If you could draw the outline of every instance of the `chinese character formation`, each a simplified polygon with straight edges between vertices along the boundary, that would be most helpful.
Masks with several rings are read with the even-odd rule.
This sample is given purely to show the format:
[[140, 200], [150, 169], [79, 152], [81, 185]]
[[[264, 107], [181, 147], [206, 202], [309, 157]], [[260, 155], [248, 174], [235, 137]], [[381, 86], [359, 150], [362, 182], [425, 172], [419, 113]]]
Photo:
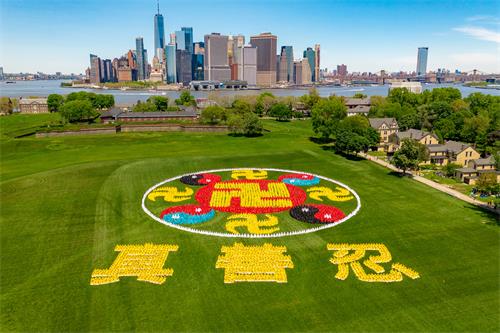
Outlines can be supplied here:
[[[338, 271], [335, 276], [338, 280], [345, 280], [349, 274], [350, 267], [358, 279], [365, 282], [398, 282], [403, 280], [403, 275], [413, 279], [420, 278], [419, 273], [410, 268], [398, 263], [393, 263], [388, 274], [380, 263], [386, 263], [391, 261], [392, 257], [386, 246], [382, 244], [327, 244], [327, 250], [334, 251], [333, 256], [329, 261], [333, 264], [338, 265]], [[367, 251], [373, 251], [379, 253], [375, 255], [369, 255], [365, 260], [361, 261], [366, 255]], [[363, 267], [363, 265], [374, 272], [376, 273], [367, 273]]]
[[293, 268], [294, 266], [290, 256], [284, 255], [286, 251], [286, 247], [282, 246], [275, 246], [267, 243], [261, 246], [245, 246], [240, 243], [236, 243], [232, 246], [223, 246], [221, 252], [225, 254], [219, 256], [215, 267], [225, 269], [224, 279], [224, 283], [245, 282], [268, 282], [287, 283], [287, 278], [285, 268]]
[[178, 245], [154, 245], [150, 243], [142, 245], [116, 245], [115, 251], [120, 252], [109, 269], [96, 269], [93, 271], [90, 284], [95, 285], [110, 284], [108, 283], [118, 282], [120, 277], [134, 276], [139, 281], [143, 281], [157, 284], [161, 284], [165, 282], [167, 276], [172, 276], [173, 272], [171, 268], [164, 269], [163, 266], [168, 256], [169, 252], [174, 252], [178, 250]]

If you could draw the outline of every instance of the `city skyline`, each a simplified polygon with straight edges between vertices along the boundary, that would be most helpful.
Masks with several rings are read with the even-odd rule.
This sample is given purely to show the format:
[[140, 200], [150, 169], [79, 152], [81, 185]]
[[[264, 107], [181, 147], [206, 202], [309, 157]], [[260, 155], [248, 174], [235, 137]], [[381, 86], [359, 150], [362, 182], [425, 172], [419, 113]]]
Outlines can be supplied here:
[[[160, 2], [160, 13], [164, 16], [165, 36], [186, 26], [194, 27], [193, 41], [202, 41], [204, 36], [213, 32], [224, 34], [242, 34], [248, 38], [268, 30], [278, 37], [278, 54], [282, 45], [291, 45], [300, 52], [317, 43], [321, 45], [321, 67], [331, 70], [339, 64], [347, 64], [350, 71], [415, 71], [418, 47], [429, 47], [428, 70], [443, 68], [466, 71], [475, 70], [500, 73], [499, 54], [500, 35], [499, 28], [498, 7], [494, 1], [478, 1], [456, 2], [443, 14], [438, 11], [452, 2], [446, 1], [437, 4], [423, 0], [413, 4], [396, 1], [386, 1], [378, 5], [371, 1], [347, 2], [313, 1], [315, 9], [321, 7], [321, 12], [295, 1], [289, 1], [284, 8], [283, 1], [271, 1], [263, 8], [264, 2], [259, 0], [251, 3], [220, 0], [207, 5], [201, 1], [195, 6], [197, 15], [191, 15], [181, 1]], [[148, 61], [155, 55], [153, 27], [151, 18], [157, 13], [157, 1], [148, 2], [131, 0], [123, 2], [109, 1], [102, 3], [93, 0], [84, 2], [69, 2], [58, 0], [44, 1], [42, 5], [34, 1], [1, 1], [1, 37], [3, 45], [9, 45], [10, 52], [1, 51], [0, 64], [6, 72], [50, 72], [81, 73], [88, 65], [88, 54], [93, 53], [109, 59], [134, 47], [133, 42], [139, 36], [144, 38], [144, 49], [150, 50]], [[235, 13], [247, 13], [248, 20], [243, 23]], [[414, 17], [415, 12], [421, 12], [428, 20], [419, 20]], [[90, 19], [93, 24], [84, 26], [77, 24]], [[33, 62], [32, 49], [37, 50], [37, 62]], [[440, 13], [440, 20], [429, 19]], [[294, 22], [301, 18], [305, 18], [301, 25]], [[18, 15], [23, 16], [29, 20], [20, 20]], [[33, 36], [28, 44], [26, 36]], [[69, 24], [74, 28], [64, 29]], [[121, 23], [113, 27], [114, 22]]]

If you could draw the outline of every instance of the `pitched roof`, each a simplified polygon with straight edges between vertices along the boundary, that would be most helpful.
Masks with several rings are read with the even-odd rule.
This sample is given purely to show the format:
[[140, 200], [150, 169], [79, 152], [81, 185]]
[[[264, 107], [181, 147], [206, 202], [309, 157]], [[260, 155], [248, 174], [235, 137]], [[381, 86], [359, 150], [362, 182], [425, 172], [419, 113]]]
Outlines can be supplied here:
[[474, 164], [479, 165], [493, 165], [495, 164], [495, 160], [493, 156], [488, 156], [490, 157], [478, 159], [473, 161]]
[[23, 98], [19, 99], [19, 104], [22, 105], [37, 103], [38, 104], [47, 104], [47, 98]]
[[351, 109], [347, 110], [348, 113], [369, 113], [370, 107], [368, 106], [361, 105], [357, 105], [357, 106]]
[[397, 123], [395, 118], [369, 118], [370, 126], [376, 129], [380, 128], [381, 125], [385, 123], [387, 126], [391, 126], [395, 121], [397, 125]]
[[431, 144], [433, 145], [428, 145], [426, 146], [430, 153], [431, 152], [447, 152], [448, 150], [446, 146], [442, 144]]
[[189, 117], [195, 117], [198, 115], [194, 112], [182, 111], [175, 112], [171, 112], [167, 111], [168, 112], [123, 112], [117, 115], [117, 119], [124, 118], [168, 118]]
[[460, 168], [455, 170], [463, 173], [476, 173], [477, 171], [478, 170], [471, 168], [467, 167], [463, 167], [465, 168]]
[[417, 140], [421, 140], [423, 138], [428, 135], [430, 135], [438, 140], [437, 136], [429, 132], [413, 129], [408, 129], [407, 131], [399, 132], [395, 135], [397, 135], [399, 139], [410, 138]]
[[346, 98], [345, 103], [346, 106], [355, 106], [360, 105], [369, 106], [371, 105], [371, 101], [370, 98]]
[[461, 142], [455, 141], [451, 141], [444, 142], [446, 143], [444, 144], [448, 151], [450, 151], [456, 154], [459, 153], [472, 145]]

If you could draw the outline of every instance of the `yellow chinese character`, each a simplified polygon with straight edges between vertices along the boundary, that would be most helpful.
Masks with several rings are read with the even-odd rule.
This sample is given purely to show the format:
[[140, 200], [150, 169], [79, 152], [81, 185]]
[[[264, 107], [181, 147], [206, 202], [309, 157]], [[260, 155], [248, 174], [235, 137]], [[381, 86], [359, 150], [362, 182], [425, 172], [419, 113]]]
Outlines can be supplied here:
[[234, 179], [247, 179], [251, 180], [262, 179], [266, 179], [267, 177], [267, 171], [265, 170], [252, 170], [248, 169], [250, 170], [236, 170], [232, 171], [232, 173], [231, 177]]
[[138, 281], [143, 281], [157, 284], [161, 284], [165, 282], [167, 276], [172, 276], [173, 272], [171, 268], [164, 269], [163, 266], [167, 258], [169, 252], [174, 252], [178, 250], [178, 245], [154, 245], [150, 243], [142, 245], [116, 245], [115, 251], [120, 252], [115, 260], [109, 269], [96, 269], [93, 271], [90, 284], [93, 285], [99, 285], [118, 282], [120, 277], [125, 276], [136, 276]]
[[169, 202], [178, 202], [182, 201], [189, 200], [194, 191], [186, 186], [183, 192], [174, 187], [159, 187], [154, 190], [148, 194], [148, 199], [154, 201], [158, 197], [163, 197], [164, 201]]
[[294, 266], [290, 256], [284, 255], [286, 251], [286, 247], [282, 246], [275, 246], [267, 243], [261, 246], [245, 246], [240, 243], [236, 243], [232, 246], [223, 246], [221, 250], [225, 255], [219, 256], [216, 264], [216, 268], [225, 268], [224, 283], [245, 282], [270, 282], [287, 283], [287, 278], [285, 268], [293, 268]]
[[334, 192], [331, 188], [323, 187], [312, 187], [307, 190], [309, 194], [310, 198], [320, 201], [323, 201], [322, 197], [325, 197], [332, 201], [337, 201], [339, 202], [348, 201], [354, 198], [353, 197], [350, 192], [346, 189], [337, 186]]
[[[384, 267], [378, 264], [390, 262], [392, 258], [390, 253], [386, 246], [382, 244], [328, 244], [327, 249], [334, 252], [330, 262], [338, 266], [338, 271], [335, 276], [337, 279], [344, 280], [349, 276], [349, 266], [359, 280], [367, 282], [395, 282], [402, 281], [404, 274], [412, 279], [416, 279], [420, 277], [418, 272], [401, 264], [397, 263], [392, 264], [390, 272], [386, 273]], [[365, 256], [367, 251], [376, 251], [379, 255], [371, 255], [362, 262], [365, 266], [376, 273], [367, 273], [360, 262]]]
[[228, 221], [226, 224], [226, 230], [234, 234], [240, 234], [236, 229], [238, 227], [246, 227], [249, 233], [256, 234], [269, 234], [278, 231], [280, 227], [268, 228], [267, 227], [277, 226], [278, 222], [278, 217], [268, 214], [265, 215], [266, 219], [262, 220], [258, 220], [257, 215], [253, 214], [237, 214], [228, 217]]
[[239, 198], [241, 207], [249, 208], [278, 207], [285, 208], [293, 206], [287, 186], [283, 183], [275, 182], [269, 182], [267, 190], [262, 190], [259, 183], [222, 182], [215, 184], [210, 203], [210, 207], [231, 207], [233, 198]]

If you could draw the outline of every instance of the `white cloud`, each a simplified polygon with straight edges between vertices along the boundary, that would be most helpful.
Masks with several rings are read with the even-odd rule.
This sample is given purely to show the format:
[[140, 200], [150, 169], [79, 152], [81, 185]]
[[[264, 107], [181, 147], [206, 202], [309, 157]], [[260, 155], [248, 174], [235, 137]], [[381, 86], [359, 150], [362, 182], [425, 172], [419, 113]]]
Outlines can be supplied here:
[[493, 30], [486, 29], [486, 28], [470, 26], [465, 26], [463, 27], [459, 27], [452, 29], [455, 31], [461, 32], [465, 34], [473, 37], [480, 40], [491, 41], [500, 44], [500, 32]]
[[476, 16], [472, 16], [465, 19], [470, 22], [479, 22], [487, 24], [500, 24], [500, 19], [496, 17], [488, 15], [474, 15]]
[[497, 54], [486, 53], [476, 52], [471, 52], [467, 53], [460, 53], [448, 55], [451, 61], [446, 62], [455, 64], [455, 68], [459, 68], [465, 71], [476, 69], [487, 72], [491, 72], [500, 73], [500, 62]]

